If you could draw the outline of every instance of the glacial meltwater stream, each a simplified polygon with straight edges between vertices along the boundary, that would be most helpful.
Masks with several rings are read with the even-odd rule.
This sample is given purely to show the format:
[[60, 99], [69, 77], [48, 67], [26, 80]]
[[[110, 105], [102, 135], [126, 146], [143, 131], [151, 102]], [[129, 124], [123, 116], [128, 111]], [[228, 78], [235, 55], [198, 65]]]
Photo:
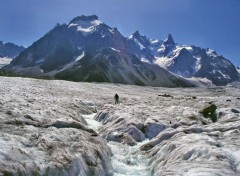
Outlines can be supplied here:
[[[112, 151], [113, 155], [112, 159], [112, 163], [114, 174], [114, 176], [147, 176], [151, 175], [150, 170], [148, 167], [148, 163], [149, 159], [141, 153], [140, 148], [141, 145], [147, 141], [141, 142], [143, 143], [139, 143], [135, 146], [130, 146], [126, 144], [123, 144], [116, 142], [111, 141], [107, 143], [110, 147]], [[102, 123], [95, 120], [93, 119], [96, 114], [93, 114], [89, 115], [83, 115], [83, 116], [87, 122], [89, 127], [98, 132], [98, 130], [102, 125]]]

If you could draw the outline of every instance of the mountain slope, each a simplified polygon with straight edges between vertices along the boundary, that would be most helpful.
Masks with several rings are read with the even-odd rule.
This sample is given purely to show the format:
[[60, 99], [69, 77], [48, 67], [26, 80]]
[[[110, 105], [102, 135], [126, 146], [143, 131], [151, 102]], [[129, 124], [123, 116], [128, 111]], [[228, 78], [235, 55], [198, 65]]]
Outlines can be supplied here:
[[[211, 82], [216, 85], [225, 85], [234, 81], [238, 80], [238, 74], [236, 69], [232, 63], [227, 59], [222, 56], [217, 54], [214, 50], [209, 49], [205, 49], [191, 45], [192, 46], [179, 45], [175, 42], [171, 34], [163, 41], [149, 39], [144, 36], [142, 36], [137, 32], [130, 36], [130, 39], [134, 42], [136, 47], [134, 50], [138, 56], [144, 55], [145, 57], [143, 61], [147, 61], [152, 62], [160, 66], [177, 75], [193, 80], [197, 80]], [[151, 57], [154, 56], [154, 59]]]
[[128, 46], [129, 52], [130, 52], [136, 55], [141, 61], [148, 62], [153, 62], [155, 59], [154, 55], [152, 51], [154, 48], [160, 46], [160, 42], [156, 40], [154, 42], [149, 40], [146, 36], [141, 36], [139, 32], [137, 30], [135, 33], [128, 38]]
[[[116, 28], [112, 28], [100, 21], [96, 15], [90, 16], [80, 16], [71, 20], [69, 24], [57, 25], [43, 37], [34, 43], [24, 51], [4, 69], [26, 75], [37, 76], [49, 76], [61, 79], [65, 79], [79, 81], [116, 82], [120, 83], [161, 86], [185, 86], [190, 84], [185, 79], [197, 80], [202, 79], [217, 85], [225, 85], [230, 82], [238, 80], [238, 74], [236, 69], [231, 62], [222, 56], [217, 55], [216, 51], [193, 46], [184, 46], [178, 45], [170, 34], [165, 41], [150, 39], [142, 35], [137, 31], [129, 37], [124, 37]], [[138, 67], [136, 69], [136, 59]], [[167, 70], [163, 72], [163, 68]], [[186, 79], [180, 78], [185, 77]]]
[[236, 68], [238, 72], [238, 76], [239, 78], [238, 79], [240, 80], [240, 66], [236, 66], [238, 67]]
[[12, 43], [3, 43], [1, 40], [0, 43], [0, 68], [1, 68], [9, 64], [12, 60], [13, 59], [21, 52], [25, 49], [24, 47], [16, 45]]
[[82, 16], [74, 18], [69, 24], [58, 25], [44, 36], [40, 39], [34, 43], [17, 57], [8, 67], [12, 70], [16, 71], [28, 68], [41, 69], [43, 73], [47, 73], [51, 71], [61, 69], [65, 65], [76, 60], [84, 51], [95, 51], [102, 48], [113, 47], [117, 46], [118, 50], [123, 50], [126, 48], [124, 42], [125, 38], [118, 32], [116, 28], [111, 28], [99, 21], [96, 16]]
[[142, 85], [159, 86], [171, 87], [182, 86], [189, 86], [191, 85], [184, 80], [171, 74], [164, 69], [154, 64], [142, 62], [134, 55], [130, 56], [114, 50], [110, 49], [105, 49], [101, 51], [93, 54], [87, 54], [82, 58], [72, 67], [61, 72], [56, 75], [56, 78], [75, 81], [98, 82], [108, 82], [130, 84]]
[[149, 63], [141, 62], [132, 48], [138, 48], [125, 37], [115, 28], [110, 27], [98, 20], [98, 16], [82, 16], [74, 18], [69, 24], [58, 25], [44, 36], [23, 52], [7, 66], [3, 69], [26, 75], [43, 76], [50, 76], [60, 79], [64, 79], [76, 81], [101, 82], [110, 82], [128, 84], [174, 87], [179, 86], [193, 86], [189, 82], [179, 77], [169, 73], [169, 72], [158, 66], [150, 63], [155, 59], [153, 55], [150, 54], [150, 51], [146, 51], [146, 57], [150, 60]]
[[7, 58], [12, 58], [12, 59], [19, 55], [19, 53], [23, 51], [25, 48], [21, 46], [16, 45], [12, 43], [6, 43], [4, 44], [1, 40], [0, 42], [0, 58], [6, 57]]
[[199, 47], [191, 46], [177, 46], [171, 50], [171, 54], [167, 56], [163, 57], [157, 57], [157, 61], [155, 63], [178, 75], [188, 78], [195, 77], [206, 78], [212, 81], [213, 84], [218, 85], [225, 85], [228, 83], [238, 80], [237, 71], [234, 65], [228, 60], [222, 56], [217, 55], [217, 53], [210, 49], [203, 49]]

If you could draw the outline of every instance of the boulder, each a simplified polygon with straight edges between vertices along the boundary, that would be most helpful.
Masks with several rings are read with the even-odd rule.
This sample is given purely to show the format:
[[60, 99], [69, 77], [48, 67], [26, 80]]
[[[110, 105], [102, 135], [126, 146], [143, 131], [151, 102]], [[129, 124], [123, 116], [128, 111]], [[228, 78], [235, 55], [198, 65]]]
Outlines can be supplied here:
[[198, 112], [200, 113], [206, 118], [211, 118], [212, 121], [215, 122], [217, 121], [217, 116], [216, 112], [217, 106], [215, 104], [211, 104], [206, 106], [201, 110]]

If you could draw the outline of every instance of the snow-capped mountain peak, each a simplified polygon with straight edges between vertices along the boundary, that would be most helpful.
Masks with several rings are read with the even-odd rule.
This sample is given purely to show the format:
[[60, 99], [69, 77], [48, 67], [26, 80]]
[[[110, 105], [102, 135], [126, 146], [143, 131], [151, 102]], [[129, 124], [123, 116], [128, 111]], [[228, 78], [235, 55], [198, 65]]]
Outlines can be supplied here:
[[146, 36], [142, 36], [139, 32], [138, 30], [136, 31], [132, 34], [132, 37], [139, 39], [142, 39], [147, 40]]
[[[214, 50], [201, 48], [193, 45], [178, 45], [174, 40], [171, 34], [164, 40], [151, 39], [139, 33], [139, 31], [134, 32], [130, 37], [124, 37], [116, 28], [111, 27], [100, 21], [96, 15], [90, 16], [79, 16], [70, 21], [69, 25], [58, 25], [52, 30], [36, 42], [14, 60], [4, 69], [21, 73], [51, 76], [58, 78], [79, 81], [103, 81], [125, 83], [132, 83], [142, 85], [155, 85], [174, 86], [180, 81], [181, 85], [185, 85], [185, 81], [173, 76], [178, 75], [188, 78], [205, 78], [211, 80], [213, 84], [220, 85], [224, 85], [238, 79], [238, 73], [230, 61], [219, 55]], [[169, 81], [162, 82], [167, 77]], [[178, 80], [177, 82], [172, 80]]]
[[130, 40], [134, 40], [140, 47], [141, 45], [141, 49], [146, 48], [150, 43], [149, 39], [145, 36], [143, 36], [138, 32], [140, 31], [137, 31], [133, 33], [129, 38]]
[[167, 39], [164, 40], [160, 48], [157, 49], [158, 57], [165, 57], [169, 56], [176, 47], [176, 44], [171, 34], [169, 34], [167, 38]]
[[98, 20], [98, 17], [95, 15], [88, 16], [82, 15], [83, 16], [78, 16], [71, 20], [69, 24], [75, 24], [81, 21], [93, 21]]
[[72, 27], [76, 27], [77, 29], [77, 31], [81, 32], [86, 34], [94, 32], [96, 29], [96, 27], [102, 24], [103, 24], [99, 19], [98, 21], [98, 17], [94, 15], [92, 16], [80, 16], [75, 18], [70, 22], [68, 27], [70, 28]]
[[175, 44], [175, 43], [171, 34], [169, 34], [167, 38], [167, 39], [164, 40], [163, 45], [166, 46], [174, 46]]
[[131, 35], [134, 37], [138, 37], [136, 38], [140, 37], [141, 37], [141, 36], [138, 30], [136, 31]]
[[217, 52], [211, 49], [207, 48], [206, 50], [207, 54], [213, 57], [217, 57], [219, 55], [216, 53]]

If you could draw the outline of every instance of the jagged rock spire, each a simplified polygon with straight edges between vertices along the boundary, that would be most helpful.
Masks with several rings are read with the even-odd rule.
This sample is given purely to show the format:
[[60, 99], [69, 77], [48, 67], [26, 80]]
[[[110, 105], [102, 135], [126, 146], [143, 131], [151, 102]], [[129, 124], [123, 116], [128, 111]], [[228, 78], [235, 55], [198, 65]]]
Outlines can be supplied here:
[[147, 37], [140, 34], [138, 30], [132, 34], [132, 37], [138, 40], [142, 45], [147, 46], [149, 43], [149, 41]]
[[171, 34], [169, 34], [167, 38], [168, 39], [165, 39], [163, 44], [166, 46], [174, 46], [175, 44], [175, 43]]
[[141, 37], [141, 36], [138, 30], [134, 32], [133, 35], [135, 37]]

